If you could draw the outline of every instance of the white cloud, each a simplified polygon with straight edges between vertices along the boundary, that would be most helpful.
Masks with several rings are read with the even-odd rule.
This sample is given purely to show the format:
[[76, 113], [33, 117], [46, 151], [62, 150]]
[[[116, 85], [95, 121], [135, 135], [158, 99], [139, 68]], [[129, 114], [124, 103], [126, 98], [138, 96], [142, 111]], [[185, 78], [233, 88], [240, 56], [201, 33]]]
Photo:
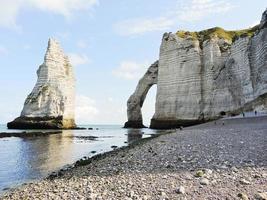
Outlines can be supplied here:
[[89, 64], [91, 61], [88, 57], [87, 55], [83, 54], [69, 53], [68, 55], [71, 63], [73, 66], [77, 66], [82, 65]]
[[227, 0], [195, 0], [187, 1], [189, 0], [184, 0], [178, 5], [172, 9], [171, 9], [169, 13], [160, 16], [155, 18], [139, 18], [127, 19], [117, 23], [113, 27], [117, 34], [125, 36], [140, 35], [149, 32], [169, 30], [175, 25], [177, 27], [179, 23], [186, 22], [186, 23], [199, 21], [204, 19], [205, 17], [224, 13], [234, 8], [234, 5]]
[[66, 17], [71, 17], [73, 13], [73, 12], [81, 10], [86, 10], [98, 4], [98, 0], [27, 0], [32, 7], [37, 8], [44, 11], [48, 11], [53, 13], [62, 15]]
[[74, 14], [74, 12], [82, 10], [88, 10], [95, 6], [99, 4], [98, 0], [0, 0], [0, 26], [4, 27], [13, 28], [18, 28], [16, 21], [19, 14], [23, 9], [37, 9], [43, 11], [50, 12], [61, 15], [67, 18], [71, 18]]
[[82, 95], [77, 95], [76, 98], [76, 110], [75, 108], [76, 118], [77, 122], [81, 124], [84, 123], [88, 123], [96, 118], [96, 117], [99, 113], [99, 110], [97, 109], [95, 100], [89, 97]]
[[148, 62], [143, 63], [139, 63], [132, 61], [124, 61], [122, 62], [121, 62], [119, 67], [112, 71], [112, 74], [117, 77], [127, 80], [133, 80], [140, 79], [145, 72], [148, 67]]
[[20, 8], [21, 6], [22, 1], [20, 0], [12, 0], [14, 1], [6, 0], [0, 0], [0, 26], [5, 27], [13, 28], [17, 28], [16, 21], [17, 16]]
[[173, 20], [165, 18], [166, 17], [159, 17], [161, 18], [149, 19], [131, 19], [125, 20], [114, 25], [114, 28], [117, 33], [121, 35], [136, 35], [143, 34], [148, 32], [157, 31], [161, 31], [169, 29], [173, 24], [174, 23]]
[[234, 8], [233, 4], [227, 1], [223, 0], [192, 0], [189, 4], [185, 4], [177, 14], [178, 19], [184, 22], [192, 22], [199, 21], [206, 17], [211, 15], [212, 14], [219, 14], [224, 13]]

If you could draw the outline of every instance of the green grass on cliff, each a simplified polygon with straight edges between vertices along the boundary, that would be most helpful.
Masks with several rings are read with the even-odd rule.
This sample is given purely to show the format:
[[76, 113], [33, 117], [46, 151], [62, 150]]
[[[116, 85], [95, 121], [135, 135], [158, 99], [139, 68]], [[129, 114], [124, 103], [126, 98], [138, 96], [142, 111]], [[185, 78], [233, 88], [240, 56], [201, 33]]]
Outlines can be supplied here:
[[258, 28], [258, 26], [254, 26], [254, 27], [248, 29], [232, 31], [228, 31], [223, 29], [224, 28], [217, 27], [205, 30], [198, 32], [180, 31], [179, 31], [176, 33], [178, 37], [183, 38], [189, 37], [190, 38], [194, 40], [198, 40], [201, 42], [203, 42], [212, 38], [216, 36], [219, 38], [225, 39], [229, 41], [231, 43], [233, 42], [240, 37], [252, 37], [255, 32]]

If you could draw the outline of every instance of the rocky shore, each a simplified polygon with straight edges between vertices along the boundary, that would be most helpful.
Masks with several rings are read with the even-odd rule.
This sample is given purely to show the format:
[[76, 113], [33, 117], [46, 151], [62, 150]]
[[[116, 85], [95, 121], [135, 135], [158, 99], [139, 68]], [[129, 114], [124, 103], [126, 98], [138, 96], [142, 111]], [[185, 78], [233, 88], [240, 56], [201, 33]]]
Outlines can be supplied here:
[[220, 120], [172, 132], [140, 143], [136, 145], [109, 153], [85, 165], [76, 167], [64, 172], [58, 177], [30, 183], [9, 191], [0, 197], [0, 199], [118, 199], [238, 199], [267, 199], [267, 116], [235, 119]]
[[21, 138], [28, 137], [35, 137], [46, 136], [54, 134], [60, 134], [63, 132], [61, 131], [46, 131], [32, 132], [28, 132], [25, 131], [21, 132], [0, 132], [0, 138], [13, 137], [23, 137]]

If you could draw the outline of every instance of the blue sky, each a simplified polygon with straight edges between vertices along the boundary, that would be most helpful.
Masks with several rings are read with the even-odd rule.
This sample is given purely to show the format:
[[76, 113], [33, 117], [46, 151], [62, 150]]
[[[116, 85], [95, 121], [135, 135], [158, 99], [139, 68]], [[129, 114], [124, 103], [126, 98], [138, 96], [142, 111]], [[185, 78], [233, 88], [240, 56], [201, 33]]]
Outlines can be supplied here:
[[[0, 0], [0, 123], [5, 123], [12, 120], [20, 114], [25, 99], [32, 89], [36, 81], [36, 71], [42, 62], [47, 45], [48, 37], [56, 38], [69, 56], [75, 69], [77, 84], [77, 98], [76, 115], [78, 123], [105, 124], [122, 124], [127, 120], [126, 113], [126, 101], [135, 88], [138, 81], [151, 63], [158, 59], [160, 42], [164, 32], [174, 32], [180, 29], [187, 30], [198, 30], [218, 26], [228, 29], [240, 29], [249, 27], [259, 23], [261, 16], [267, 5], [265, 0], [235, 0], [146, 0]], [[155, 85], [149, 93], [143, 109], [144, 120], [147, 125], [154, 112], [156, 88]]]

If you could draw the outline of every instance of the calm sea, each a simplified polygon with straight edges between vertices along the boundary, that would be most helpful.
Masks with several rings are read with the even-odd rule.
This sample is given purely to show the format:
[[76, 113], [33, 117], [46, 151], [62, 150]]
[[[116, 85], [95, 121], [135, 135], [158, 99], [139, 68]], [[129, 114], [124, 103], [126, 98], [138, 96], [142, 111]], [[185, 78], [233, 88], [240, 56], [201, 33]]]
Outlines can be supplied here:
[[[112, 150], [111, 146], [115, 145], [119, 147], [125, 146], [137, 140], [149, 137], [153, 134], [158, 134], [159, 132], [149, 129], [124, 129], [117, 125], [84, 125], [80, 127], [84, 127], [88, 128], [92, 126], [93, 130], [66, 130], [62, 131], [62, 134], [55, 134], [41, 137], [23, 138], [17, 138], [13, 137], [9, 138], [0, 138], [0, 192], [8, 188], [16, 186], [23, 183], [42, 178], [54, 171], [58, 170], [68, 164], [71, 164], [83, 157], [88, 156], [90, 157], [94, 155]], [[22, 130], [7, 130], [5, 125], [0, 125], [0, 132], [17, 132]], [[84, 139], [76, 136], [95, 136], [97, 137], [95, 141]], [[92, 151], [96, 151], [96, 153], [91, 153]]]

